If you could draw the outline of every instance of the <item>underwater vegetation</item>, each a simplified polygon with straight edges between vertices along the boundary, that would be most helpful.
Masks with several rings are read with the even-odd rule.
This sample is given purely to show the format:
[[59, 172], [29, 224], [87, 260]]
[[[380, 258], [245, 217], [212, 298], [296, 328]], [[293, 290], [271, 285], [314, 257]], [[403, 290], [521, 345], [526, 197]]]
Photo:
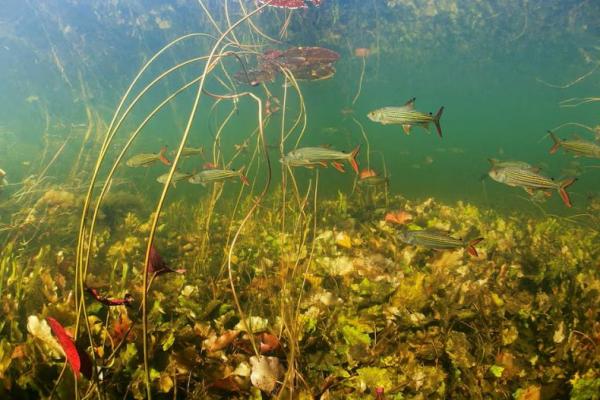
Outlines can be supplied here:
[[[507, 218], [463, 203], [451, 208], [430, 199], [419, 204], [393, 196], [389, 209], [399, 209], [413, 216], [408, 224], [422, 228], [450, 230], [460, 236], [485, 235], [474, 258], [466, 250], [440, 251], [404, 244], [398, 236], [399, 224], [385, 221], [385, 208], [367, 209], [341, 193], [338, 200], [322, 201], [317, 212], [318, 226], [311, 241], [299, 246], [281, 235], [277, 214], [267, 208], [256, 213], [257, 223], [249, 223], [233, 257], [237, 297], [245, 309], [243, 318], [236, 309], [228, 280], [222, 274], [220, 256], [214, 253], [203, 268], [192, 273], [199, 248], [184, 245], [182, 238], [198, 231], [177, 230], [178, 235], [167, 235], [159, 241], [164, 257], [150, 264], [191, 268], [178, 274], [155, 274], [148, 314], [151, 388], [157, 394], [203, 398], [266, 398], [287, 386], [295, 398], [376, 398], [379, 390], [387, 398], [473, 398], [488, 395], [502, 397], [588, 399], [600, 382], [597, 371], [600, 357], [600, 286], [598, 232], [551, 217], [541, 221], [516, 215]], [[75, 319], [70, 269], [75, 257], [68, 247], [47, 245], [33, 257], [19, 257], [8, 247], [2, 254], [3, 333], [0, 372], [3, 396], [26, 398], [45, 396], [69, 397], [74, 381], [65, 378], [57, 388], [53, 382], [66, 371], [60, 337], [49, 334], [56, 321], [64, 321], [67, 336]], [[87, 273], [87, 316], [101, 390], [105, 398], [145, 398], [140, 317], [145, 229], [139, 215], [130, 213], [119, 227], [101, 226], [93, 256], [110, 262]], [[225, 245], [226, 230], [213, 229], [211, 238], [216, 249]], [[282, 279], [281, 263], [299, 272]], [[282, 303], [295, 313], [293, 321], [281, 313]], [[166, 219], [182, 205], [173, 202], [165, 211]], [[171, 220], [161, 230], [173, 232]], [[213, 219], [228, 219], [215, 211]], [[293, 361], [288, 357], [292, 347], [296, 350]], [[29, 316], [24, 310], [39, 310]]]
[[[487, 175], [455, 176], [476, 185], [488, 176], [502, 195], [518, 190], [537, 215], [516, 207], [508, 212], [462, 200], [451, 203], [431, 196], [412, 200], [390, 188], [406, 176], [392, 176], [384, 155], [398, 156], [405, 149], [390, 148], [385, 154], [373, 130], [397, 128], [395, 137], [412, 143], [431, 130], [436, 144], [457, 134], [445, 122], [455, 117], [451, 105], [427, 98], [436, 108], [415, 108], [415, 97], [393, 101], [363, 93], [371, 77], [371, 66], [396, 55], [391, 44], [398, 36], [406, 45], [422, 34], [425, 43], [433, 43], [443, 24], [425, 25], [442, 17], [453, 32], [463, 25], [515, 41], [528, 29], [540, 29], [538, 21], [519, 20], [517, 34], [482, 29], [497, 15], [493, 2], [390, 0], [377, 3], [389, 13], [378, 18], [347, 17], [339, 0], [200, 0], [201, 29], [171, 38], [143, 61], [106, 118], [79, 75], [86, 124], [64, 127], [67, 137], [53, 137], [49, 110], [39, 106], [46, 118], [42, 155], [7, 171], [0, 169], [0, 398], [17, 399], [470, 399], [474, 398], [555, 399], [597, 399], [600, 392], [600, 200], [592, 180], [598, 157], [597, 129], [587, 119], [563, 123], [549, 132], [545, 157], [585, 157], [586, 161], [554, 176], [545, 163], [490, 155]], [[321, 86], [339, 76], [351, 83], [334, 107], [326, 108]], [[335, 109], [336, 126], [314, 126], [309, 101], [327, 113]], [[596, 96], [562, 100], [556, 107], [574, 107], [597, 102]], [[171, 28], [168, 6], [151, 19], [163, 31]], [[593, 69], [572, 82], [593, 77], [600, 55], [591, 51], [583, 54]], [[350, 42], [345, 32], [363, 28], [370, 45]], [[566, 138], [560, 130], [569, 125], [585, 130], [586, 138]], [[341, 136], [349, 124], [358, 134], [328, 143], [319, 134]], [[325, 23], [330, 27], [316, 41], [309, 21]], [[504, 9], [511, 22], [516, 9], [540, 8], [527, 2]], [[437, 46], [404, 54], [422, 61]], [[442, 148], [454, 161], [463, 157], [463, 148]], [[415, 16], [404, 25], [392, 20], [395, 12]], [[345, 57], [356, 64], [352, 76], [342, 62]], [[560, 211], [554, 215], [544, 202], [554, 200]], [[465, 36], [456, 35], [457, 48], [464, 52]], [[590, 194], [577, 191], [586, 177]], [[369, 112], [354, 112], [363, 101]], [[119, 24], [129, 24], [127, 17], [116, 15]], [[552, 2], [549, 13], [558, 12], [560, 5]], [[55, 50], [54, 64], [63, 66]], [[576, 30], [570, 18], [567, 32]], [[435, 162], [428, 153], [424, 165]], [[435, 183], [422, 179], [426, 189]]]

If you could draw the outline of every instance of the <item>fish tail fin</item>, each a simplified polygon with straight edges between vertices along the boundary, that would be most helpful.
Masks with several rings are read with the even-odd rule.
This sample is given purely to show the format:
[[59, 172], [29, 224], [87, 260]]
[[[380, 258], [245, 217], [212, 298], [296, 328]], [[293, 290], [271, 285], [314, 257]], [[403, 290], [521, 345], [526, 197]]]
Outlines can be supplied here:
[[566, 190], [569, 186], [573, 184], [573, 183], [578, 179], [574, 177], [563, 180], [562, 182], [561, 182], [558, 190], [561, 198], [564, 204], [568, 207], [572, 207], [572, 205], [568, 194]]
[[171, 163], [166, 157], [165, 155], [167, 151], [167, 147], [165, 146], [163, 146], [160, 151], [158, 156], [160, 161], [161, 162], [165, 165], [169, 166]]
[[468, 242], [466, 249], [469, 254], [474, 257], [478, 257], [478, 254], [476, 249], [475, 246], [476, 245], [484, 239], [483, 237], [479, 237]]
[[552, 131], [548, 131], [548, 133], [553, 141], [553, 145], [549, 151], [550, 154], [552, 154], [556, 153], [560, 146], [560, 141], [555, 135]]
[[243, 185], [249, 186], [249, 181], [245, 175], [244, 172], [246, 166], [242, 166], [239, 170], [239, 176], [241, 181]]
[[357, 175], [359, 172], [359, 168], [358, 164], [356, 160], [356, 156], [358, 155], [360, 149], [360, 145], [358, 145], [349, 155], [349, 162], [351, 166]]
[[435, 125], [439, 137], [442, 137], [442, 132], [440, 123], [440, 119], [444, 110], [444, 106], [442, 106], [438, 111], [433, 118], [433, 121]]

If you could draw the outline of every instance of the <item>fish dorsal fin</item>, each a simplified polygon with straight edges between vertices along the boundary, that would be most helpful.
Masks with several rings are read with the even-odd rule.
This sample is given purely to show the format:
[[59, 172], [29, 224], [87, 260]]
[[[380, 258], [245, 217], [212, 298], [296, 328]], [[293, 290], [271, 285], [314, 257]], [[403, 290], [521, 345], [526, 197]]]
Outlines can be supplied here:
[[427, 228], [426, 231], [437, 234], [441, 235], [450, 236], [452, 232], [450, 230], [446, 230], [439, 228]]
[[331, 149], [332, 147], [332, 145], [327, 143], [324, 143], [319, 146], [320, 147], [326, 149]]
[[572, 141], [573, 140], [579, 140], [577, 141], [585, 140], [577, 133], [573, 133], [570, 136]]
[[412, 110], [414, 109], [415, 101], [416, 101], [416, 97], [413, 97], [407, 101], [404, 105], [404, 107], [405, 107]]

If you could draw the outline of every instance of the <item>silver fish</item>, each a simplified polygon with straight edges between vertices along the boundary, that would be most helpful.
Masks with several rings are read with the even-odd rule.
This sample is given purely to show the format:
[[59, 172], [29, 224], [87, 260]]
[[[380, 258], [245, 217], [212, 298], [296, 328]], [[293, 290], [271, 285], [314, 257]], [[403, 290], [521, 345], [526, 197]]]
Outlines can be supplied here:
[[217, 182], [226, 180], [234, 178], [239, 178], [245, 186], [250, 184], [243, 172], [245, 168], [244, 166], [238, 170], [218, 169], [219, 168], [211, 169], [206, 169], [197, 173], [192, 175], [189, 179], [189, 183], [196, 184], [200, 184], [204, 186], [209, 183]]
[[361, 146], [357, 146], [352, 152], [348, 153], [322, 147], [306, 147], [293, 150], [286, 154], [280, 161], [287, 166], [294, 167], [302, 166], [307, 167], [313, 167], [318, 165], [327, 166], [327, 162], [331, 162], [332, 166], [342, 172], [344, 172], [343, 166], [337, 161], [348, 161], [354, 170], [358, 175], [359, 169], [356, 158]]
[[[181, 156], [184, 157], [188, 157], [196, 155], [202, 155], [204, 154], [204, 150], [203, 146], [201, 146], [197, 148], [191, 147], [183, 147]], [[170, 154], [175, 155], [176, 151], [174, 151]]]
[[554, 143], [550, 150], [550, 154], [553, 154], [557, 152], [559, 148], [563, 148], [567, 152], [573, 153], [576, 156], [580, 156], [592, 158], [600, 158], [600, 145], [591, 141], [587, 141], [582, 139], [562, 140], [556, 137], [554, 133], [550, 131], [548, 132]]
[[[186, 180], [192, 177], [192, 173], [187, 173], [176, 171], [175, 172], [171, 180], [171, 184], [172, 184], [174, 188], [178, 182]], [[169, 173], [166, 173], [160, 176], [155, 180], [159, 183], [164, 184], [167, 180]]]
[[404, 243], [435, 249], [448, 249], [465, 248], [470, 255], [474, 256], [478, 256], [477, 252], [474, 246], [484, 239], [482, 238], [478, 238], [468, 241], [450, 236], [447, 232], [431, 229], [424, 229], [422, 230], [406, 230], [400, 231], [399, 236]]
[[138, 154], [132, 157], [126, 161], [126, 165], [130, 167], [147, 167], [159, 161], [165, 165], [170, 165], [171, 163], [165, 156], [167, 149], [166, 147], [163, 147], [159, 153], [146, 153]]
[[442, 138], [442, 133], [440, 121], [444, 108], [443, 105], [434, 116], [432, 113], [426, 113], [415, 110], [414, 106], [416, 98], [413, 97], [402, 106], [390, 106], [377, 109], [368, 113], [367, 116], [371, 121], [380, 123], [384, 125], [393, 124], [401, 124], [404, 131], [408, 136], [413, 125], [417, 125], [429, 130], [429, 124], [432, 123], [435, 125], [438, 135]]
[[559, 182], [554, 181], [554, 180], [531, 170], [515, 167], [507, 167], [503, 168], [494, 168], [489, 171], [489, 176], [496, 181], [514, 187], [523, 187], [529, 194], [533, 195], [538, 190], [557, 190], [562, 200], [567, 207], [572, 207], [566, 188], [575, 182], [577, 178], [569, 178]]
[[514, 160], [500, 160], [492, 158], [487, 159], [491, 164], [492, 168], [498, 169], [510, 167], [513, 168], [517, 168], [529, 170], [536, 172], [539, 172], [540, 169], [531, 165], [527, 162]]

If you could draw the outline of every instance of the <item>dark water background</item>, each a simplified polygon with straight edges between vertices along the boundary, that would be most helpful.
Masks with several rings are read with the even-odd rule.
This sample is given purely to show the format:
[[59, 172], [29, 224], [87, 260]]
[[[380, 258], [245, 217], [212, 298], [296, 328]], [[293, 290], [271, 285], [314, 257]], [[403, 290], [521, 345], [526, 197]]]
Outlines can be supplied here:
[[[577, 161], [584, 170], [570, 191], [576, 208], [568, 213], [579, 213], [600, 188], [600, 169], [589, 168], [600, 164], [600, 160], [577, 160], [561, 152], [549, 156], [550, 138], [543, 138], [547, 130], [569, 121], [593, 126], [600, 124], [599, 102], [569, 108], [558, 105], [567, 98], [598, 96], [600, 71], [565, 89], [550, 87], [539, 80], [561, 86], [592, 70], [600, 61], [600, 3], [592, 1], [441, 1], [433, 9], [429, 1], [357, 1], [325, 0], [321, 7], [296, 12], [281, 46], [265, 43], [265, 48], [315, 45], [333, 49], [341, 54], [334, 79], [301, 83], [308, 114], [308, 128], [301, 145], [328, 145], [348, 151], [361, 143], [360, 166], [366, 165], [365, 146], [358, 125], [339, 111], [351, 105], [360, 77], [361, 61], [353, 55], [353, 48], [370, 47], [362, 93], [354, 107], [354, 117], [363, 125], [370, 140], [373, 168], [383, 171], [382, 157], [391, 176], [390, 190], [411, 199], [434, 197], [450, 203], [462, 200], [503, 210], [537, 212], [523, 191], [480, 178], [488, 169], [488, 157], [524, 160], [541, 167], [549, 175], [560, 179], [571, 162]], [[80, 134], [86, 129], [85, 104], [108, 121], [126, 87], [144, 61], [174, 37], [191, 32], [216, 33], [198, 4], [192, 1], [70, 1], [25, 2], [9, 0], [3, 4], [0, 19], [0, 167], [7, 171], [10, 181], [18, 182], [44, 165], [41, 155], [46, 145], [56, 150], [70, 134], [70, 144], [49, 172], [59, 182], [64, 181], [81, 146]], [[399, 126], [382, 126], [367, 120], [366, 113], [381, 106], [400, 105], [415, 95], [417, 109], [434, 112], [443, 104], [446, 108], [442, 118], [443, 140], [416, 127], [410, 137], [403, 134]], [[185, 94], [148, 126], [129, 154], [158, 150], [163, 144], [175, 149], [185, 123], [192, 96]], [[233, 145], [242, 142], [257, 125], [252, 102], [244, 100], [223, 134], [222, 152], [233, 155]], [[215, 129], [228, 112], [227, 106], [208, 116], [212, 100], [205, 98], [188, 144], [211, 146]], [[124, 136], [160, 98], [200, 72], [199, 66], [190, 68], [168, 80], [134, 111], [132, 120], [125, 124]], [[135, 181], [137, 189], [154, 199], [161, 187], [153, 179], [167, 171], [157, 166], [141, 170], [121, 169], [118, 177]], [[152, 69], [154, 73], [183, 60], [208, 53], [209, 40], [199, 40], [170, 52]], [[321, 172], [322, 195], [333, 196], [340, 190], [350, 192], [354, 174], [341, 174], [330, 168]], [[255, 19], [258, 26], [275, 37], [286, 15], [280, 10], [267, 10]], [[207, 192], [197, 186], [179, 185], [174, 195], [193, 200]], [[222, 0], [206, 2], [218, 23], [225, 25]], [[267, 142], [276, 144], [279, 133], [279, 115], [267, 128]], [[542, 206], [549, 212], [566, 212], [557, 194]], [[563, 128], [559, 136], [566, 138], [572, 131], [592, 140], [594, 136], [581, 128]], [[182, 170], [200, 169], [201, 160], [185, 160]], [[269, 87], [281, 100], [283, 91], [280, 78]], [[299, 180], [311, 178], [313, 171], [298, 171]], [[237, 2], [229, 1], [230, 10], [235, 17]], [[242, 156], [233, 166], [240, 167], [248, 156]], [[207, 87], [223, 91], [213, 80]], [[278, 151], [270, 152], [277, 167]], [[239, 87], [261, 95], [260, 89]], [[226, 62], [234, 72], [236, 63]], [[254, 2], [244, 1], [249, 10]], [[91, 144], [88, 152], [98, 151]]]

